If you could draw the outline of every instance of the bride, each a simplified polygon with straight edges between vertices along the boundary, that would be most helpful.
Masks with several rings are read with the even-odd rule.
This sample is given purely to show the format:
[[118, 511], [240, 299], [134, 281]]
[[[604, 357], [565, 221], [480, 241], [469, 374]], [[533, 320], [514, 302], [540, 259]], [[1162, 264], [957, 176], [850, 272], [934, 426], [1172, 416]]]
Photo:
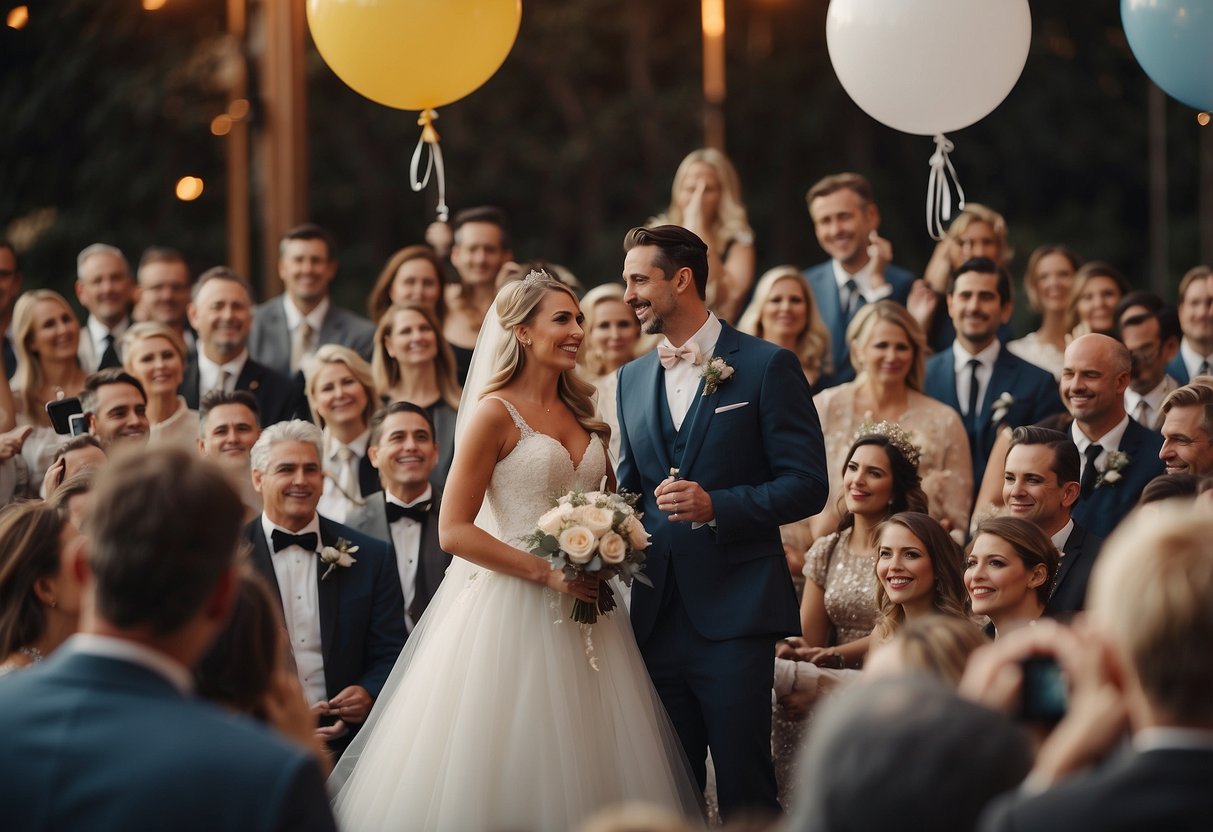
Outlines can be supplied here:
[[596, 581], [564, 582], [563, 573], [517, 547], [557, 496], [576, 488], [587, 490], [616, 485], [604, 453], [610, 429], [595, 417], [590, 386], [576, 377], [576, 354], [583, 338], [581, 313], [572, 291], [543, 272], [534, 273], [502, 289], [478, 339], [457, 422], [455, 457], [441, 509], [440, 541], [455, 557], [435, 598], [416, 627], [368, 721], [337, 766], [332, 779], [335, 812], [342, 830], [416, 829], [457, 830], [517, 829], [567, 830], [602, 806], [630, 799], [655, 803], [692, 817], [699, 814], [699, 799], [676, 736], [649, 679], [623, 608], [590, 627], [569, 620], [572, 599], [594, 600], [599, 589]]

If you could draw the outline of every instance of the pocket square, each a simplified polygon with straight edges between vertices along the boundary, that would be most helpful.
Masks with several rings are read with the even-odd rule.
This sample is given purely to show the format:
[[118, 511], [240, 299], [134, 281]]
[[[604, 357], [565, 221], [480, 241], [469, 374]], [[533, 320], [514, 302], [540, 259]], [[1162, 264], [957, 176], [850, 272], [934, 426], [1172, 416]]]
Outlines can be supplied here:
[[718, 414], [742, 408], [750, 404], [746, 401], [715, 408], [714, 413]]

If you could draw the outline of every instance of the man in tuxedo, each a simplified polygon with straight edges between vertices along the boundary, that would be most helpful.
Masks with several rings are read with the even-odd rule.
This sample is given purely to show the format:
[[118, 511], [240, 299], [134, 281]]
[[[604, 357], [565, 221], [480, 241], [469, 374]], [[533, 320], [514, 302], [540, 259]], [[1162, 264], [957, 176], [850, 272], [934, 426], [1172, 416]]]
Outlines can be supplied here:
[[[1069, 690], [1067, 714], [1047, 738], [1022, 789], [990, 806], [980, 828], [985, 832], [1089, 830], [1160, 830], [1194, 832], [1213, 828], [1213, 806], [1209, 785], [1213, 778], [1213, 665], [1208, 645], [1213, 642], [1213, 519], [1181, 505], [1161, 505], [1140, 510], [1110, 539], [1091, 579], [1086, 628], [1077, 632], [1045, 623], [1015, 632], [984, 650], [990, 679], [1014, 679], [1020, 660], [1035, 653], [1056, 657], [1066, 676]], [[1121, 744], [1126, 726], [1133, 736], [1130, 744]]]
[[999, 429], [1004, 425], [1013, 428], [1036, 423], [1062, 410], [1053, 374], [1019, 358], [1003, 347], [998, 337], [999, 328], [1012, 316], [1011, 278], [1007, 272], [985, 256], [968, 260], [952, 272], [947, 289], [947, 309], [957, 335], [952, 346], [928, 359], [924, 392], [958, 411], [965, 426], [971, 451], [975, 486], [980, 484]]
[[264, 302], [256, 308], [248, 347], [255, 359], [276, 372], [296, 380], [301, 379], [306, 364], [321, 345], [335, 343], [352, 348], [368, 361], [371, 357], [375, 328], [371, 322], [332, 303], [329, 290], [338, 270], [335, 243], [327, 231], [314, 224], [304, 224], [288, 231], [280, 243], [278, 269], [285, 288], [283, 295]]
[[652, 536], [645, 570], [654, 587], [633, 586], [631, 613], [636, 637], [656, 688], [672, 720], [701, 787], [705, 780], [705, 756], [710, 748], [715, 767], [721, 811], [726, 820], [744, 811], [779, 812], [770, 748], [772, 678], [775, 640], [800, 632], [797, 602], [784, 556], [778, 528], [821, 510], [828, 492], [823, 440], [810, 389], [793, 353], [740, 333], [720, 321], [706, 309], [707, 247], [696, 234], [677, 226], [632, 229], [624, 240], [626, 297], [646, 333], [666, 336], [658, 350], [624, 366], [619, 373], [620, 488], [640, 495], [639, 509]]
[[131, 322], [129, 314], [134, 295], [134, 283], [128, 261], [118, 248], [102, 243], [95, 243], [82, 250], [77, 257], [77, 279], [75, 285], [77, 299], [89, 314], [80, 338], [79, 351], [80, 362], [86, 373], [121, 365], [120, 342]]
[[119, 446], [146, 443], [150, 429], [146, 411], [147, 400], [143, 386], [138, 380], [120, 368], [115, 367], [98, 371], [86, 377], [80, 397], [81, 407], [87, 421], [89, 433], [97, 437], [107, 454], [111, 453]]
[[1213, 386], [1198, 381], [1175, 390], [1162, 404], [1163, 423], [1161, 431], [1163, 442], [1159, 455], [1168, 474], [1186, 473], [1200, 475], [1213, 474]]
[[831, 354], [835, 369], [818, 382], [820, 389], [855, 379], [855, 370], [851, 364], [845, 334], [853, 317], [863, 305], [888, 297], [905, 305], [914, 279], [911, 273], [892, 264], [892, 246], [878, 235], [880, 215], [869, 180], [857, 173], [841, 173], [828, 176], [818, 182], [808, 191], [806, 198], [818, 243], [832, 258], [805, 271], [823, 320], [831, 334]]
[[1062, 432], [1034, 426], [1024, 426], [1014, 429], [1004, 468], [1003, 500], [1010, 515], [1031, 521], [1049, 536], [1061, 557], [1059, 566], [1045, 614], [1056, 617], [1068, 615], [1083, 608], [1089, 577], [1103, 541], [1073, 520], [1071, 513], [1080, 491], [1080, 455], [1074, 442]]
[[250, 358], [247, 345], [252, 319], [250, 290], [244, 279], [229, 268], [220, 266], [208, 270], [199, 277], [187, 312], [190, 323], [197, 333], [197, 350], [185, 367], [181, 392], [190, 407], [197, 409], [203, 395], [214, 390], [250, 392], [257, 400], [261, 424], [266, 426], [294, 418], [309, 418], [301, 390], [287, 378]]
[[184, 256], [176, 249], [154, 246], [145, 250], [141, 256], [136, 274], [135, 306], [137, 319], [161, 323], [173, 329], [181, 335], [187, 346], [187, 354], [193, 354], [196, 349], [195, 335], [187, 325], [187, 309], [190, 299], [191, 274]]
[[260, 435], [258, 404], [252, 394], [245, 391], [230, 392], [214, 390], [204, 396], [199, 408], [200, 435], [197, 443], [201, 455], [211, 459], [228, 473], [232, 484], [240, 494], [250, 515], [260, 514], [263, 502], [251, 483], [251, 450]]
[[310, 423], [294, 420], [267, 427], [252, 449], [252, 483], [263, 499], [264, 513], [244, 528], [253, 549], [253, 564], [278, 593], [300, 681], [317, 714], [332, 723], [318, 730], [325, 739], [341, 748], [366, 718], [396, 660], [405, 640], [403, 600], [394, 562], [386, 544], [316, 514], [323, 483], [321, 430]]
[[1125, 407], [1130, 416], [1141, 425], [1156, 431], [1161, 430], [1162, 418], [1161, 409], [1163, 400], [1180, 385], [1165, 370], [1179, 352], [1179, 325], [1176, 313], [1165, 306], [1161, 298], [1151, 292], [1135, 291], [1124, 296], [1118, 305], [1115, 314], [1120, 339], [1129, 351], [1132, 361], [1130, 383], [1125, 392]]
[[1179, 283], [1179, 316], [1182, 333], [1179, 352], [1167, 366], [1167, 372], [1180, 384], [1186, 384], [1197, 376], [1211, 374], [1213, 366], [1213, 269], [1204, 264], [1188, 270]]
[[12, 315], [15, 303], [21, 292], [23, 281], [15, 248], [11, 242], [0, 238], [0, 336], [5, 376], [11, 379], [16, 369], [17, 361], [11, 331]]
[[404, 598], [405, 626], [410, 633], [432, 598], [450, 563], [451, 555], [442, 550], [438, 537], [438, 518], [442, 496], [430, 483], [430, 475], [439, 457], [434, 426], [425, 409], [404, 401], [398, 401], [377, 412], [371, 422], [368, 457], [379, 473], [383, 491], [368, 496], [366, 503], [347, 516], [347, 524], [368, 535], [388, 542], [394, 555]]
[[163, 448], [115, 459], [98, 477], [89, 529], [92, 544], [66, 564], [83, 582], [81, 630], [43, 663], [0, 681], [0, 729], [5, 737], [0, 759], [0, 792], [6, 828], [28, 832], [162, 828], [183, 832], [222, 830], [335, 830], [321, 774], [311, 753], [251, 720], [240, 719], [192, 696], [193, 668], [225, 625], [238, 581], [236, 559], [243, 506], [220, 472], [210, 464], [179, 449]]
[[1073, 419], [1071, 436], [1081, 455], [1080, 499], [1073, 513], [1076, 520], [1098, 536], [1107, 537], [1115, 526], [1135, 506], [1145, 484], [1164, 471], [1159, 455], [1162, 445], [1162, 436], [1128, 418], [1124, 405], [1124, 394], [1129, 382], [1131, 358], [1123, 344], [1106, 335], [1091, 333], [1075, 339], [1066, 349], [1060, 386], [1062, 400]]

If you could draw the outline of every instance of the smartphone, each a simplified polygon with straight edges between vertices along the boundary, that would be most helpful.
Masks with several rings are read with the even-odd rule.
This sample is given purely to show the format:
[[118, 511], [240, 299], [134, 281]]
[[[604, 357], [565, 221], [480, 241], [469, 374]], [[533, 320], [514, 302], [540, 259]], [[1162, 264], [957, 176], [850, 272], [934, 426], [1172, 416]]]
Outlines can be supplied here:
[[1050, 723], [1057, 723], [1066, 714], [1068, 698], [1067, 682], [1056, 660], [1052, 657], [1034, 656], [1023, 660], [1021, 664], [1023, 677], [1019, 713], [1020, 718], [1027, 721]]
[[69, 416], [69, 429], [70, 435], [74, 437], [84, 435], [88, 433], [88, 426], [87, 419], [84, 413], [74, 413]]
[[68, 435], [71, 431], [70, 417], [75, 414], [83, 414], [82, 407], [78, 398], [74, 397], [51, 401], [46, 404], [46, 410], [56, 433], [62, 435]]

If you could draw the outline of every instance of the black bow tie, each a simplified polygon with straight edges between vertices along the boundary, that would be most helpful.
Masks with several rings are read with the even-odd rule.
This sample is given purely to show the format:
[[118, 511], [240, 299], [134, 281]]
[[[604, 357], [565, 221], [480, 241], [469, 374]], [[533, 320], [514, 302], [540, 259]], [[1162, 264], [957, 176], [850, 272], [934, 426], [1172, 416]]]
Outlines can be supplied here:
[[389, 524], [393, 523], [402, 518], [407, 518], [417, 522], [424, 522], [430, 513], [431, 503], [428, 501], [410, 506], [402, 506], [389, 501], [386, 505], [386, 513]]
[[278, 552], [292, 545], [296, 545], [310, 552], [316, 552], [318, 537], [316, 533], [312, 532], [296, 535], [275, 528], [270, 535], [274, 552]]

